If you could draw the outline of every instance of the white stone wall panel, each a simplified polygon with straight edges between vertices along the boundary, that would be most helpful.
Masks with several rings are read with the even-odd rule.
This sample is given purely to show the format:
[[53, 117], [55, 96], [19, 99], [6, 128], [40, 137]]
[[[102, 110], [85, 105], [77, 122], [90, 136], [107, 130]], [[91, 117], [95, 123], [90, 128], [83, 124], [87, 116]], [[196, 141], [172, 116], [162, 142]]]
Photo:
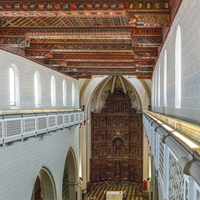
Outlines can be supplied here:
[[[12, 145], [3, 147], [1, 148], [0, 159], [0, 164], [1, 168], [0, 173], [0, 183], [1, 191], [3, 191], [0, 195], [0, 199], [5, 200], [9, 200], [18, 199], [20, 200], [31, 199], [32, 193], [36, 179], [42, 167], [46, 167], [51, 173], [53, 177], [55, 183], [57, 198], [57, 200], [62, 200], [62, 185], [64, 169], [65, 162], [69, 148], [72, 148], [74, 151], [76, 162], [78, 162], [79, 154], [79, 126], [75, 126], [70, 129], [59, 130], [52, 135], [45, 135], [42, 137], [32, 137], [25, 141], [14, 142]], [[78, 181], [78, 171], [76, 179]]]
[[[75, 108], [79, 108], [79, 85], [78, 80], [74, 79], [70, 77], [43, 66], [37, 63], [20, 56], [13, 54], [3, 50], [0, 50], [0, 61], [1, 59], [0, 68], [0, 110], [9, 110], [11, 109], [9, 101], [9, 69], [10, 65], [14, 63], [17, 67], [19, 76], [19, 81], [20, 105], [18, 109], [24, 110], [45, 109], [63, 109], [72, 108], [72, 95], [71, 86], [74, 81], [75, 87]], [[35, 107], [34, 96], [34, 75], [35, 71], [39, 71], [41, 82], [41, 107]], [[50, 86], [51, 86], [50, 82], [52, 74], [56, 80], [56, 106], [52, 107], [51, 104], [51, 90]], [[67, 105], [63, 107], [63, 101], [62, 82], [65, 78], [67, 85]]]
[[[200, 114], [199, 116], [200, 106], [199, 102], [200, 98], [200, 80], [199, 82], [200, 74], [200, 22], [200, 11], [199, 13], [200, 5], [199, 0], [183, 0], [179, 10], [176, 17], [173, 22], [171, 29], [166, 40], [159, 57], [155, 71], [156, 71], [161, 62], [161, 81], [160, 85], [161, 89], [161, 107], [158, 107], [158, 105], [153, 106], [153, 111], [162, 113], [195, 123], [200, 123]], [[176, 110], [175, 105], [175, 42], [178, 25], [180, 25], [181, 31], [182, 57], [181, 80], [181, 108]], [[167, 106], [164, 110], [163, 108], [164, 104], [164, 87], [163, 83], [164, 79], [164, 56], [165, 48], [167, 51]], [[153, 79], [155, 79], [155, 72], [153, 75]]]

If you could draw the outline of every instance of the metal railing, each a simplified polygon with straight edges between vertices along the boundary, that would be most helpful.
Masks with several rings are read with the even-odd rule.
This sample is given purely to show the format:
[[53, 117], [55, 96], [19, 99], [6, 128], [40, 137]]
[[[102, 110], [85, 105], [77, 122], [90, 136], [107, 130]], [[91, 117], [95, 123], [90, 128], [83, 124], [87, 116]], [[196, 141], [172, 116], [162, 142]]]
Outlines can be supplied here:
[[8, 143], [14, 141], [18, 140], [22, 140], [29, 137], [36, 136], [41, 134], [48, 133], [51, 131], [54, 131], [82, 123], [84, 120], [84, 113], [82, 112], [59, 112], [55, 113], [42, 113], [34, 114], [2, 115], [0, 119], [0, 145]]
[[[190, 197], [189, 200], [197, 199], [197, 193], [200, 193], [200, 153], [199, 155], [200, 145], [195, 144], [195, 148], [194, 146], [186, 142], [189, 141], [179, 137], [172, 133], [178, 133], [176, 129], [173, 129], [173, 124], [170, 124], [167, 120], [167, 115], [164, 122], [163, 117], [159, 118], [160, 116], [155, 113], [151, 112], [143, 112], [143, 124], [146, 134], [150, 148], [150, 156], [152, 156], [153, 165], [152, 167], [155, 172], [158, 182], [158, 186], [160, 199], [187, 199], [186, 194], [190, 193]], [[194, 185], [195, 187], [186, 188], [185, 185]], [[190, 142], [194, 142], [196, 141], [191, 139]], [[179, 119], [180, 125], [182, 123]], [[186, 122], [184, 122], [185, 127], [186, 126]], [[176, 119], [172, 120], [176, 122]], [[185, 133], [183, 136], [187, 134]]]
[[177, 119], [164, 115], [161, 114], [148, 111], [146, 113], [151, 115], [174, 129], [175, 129], [180, 132], [186, 136], [199, 143], [200, 143], [200, 126], [195, 124], [189, 123], [182, 120]]

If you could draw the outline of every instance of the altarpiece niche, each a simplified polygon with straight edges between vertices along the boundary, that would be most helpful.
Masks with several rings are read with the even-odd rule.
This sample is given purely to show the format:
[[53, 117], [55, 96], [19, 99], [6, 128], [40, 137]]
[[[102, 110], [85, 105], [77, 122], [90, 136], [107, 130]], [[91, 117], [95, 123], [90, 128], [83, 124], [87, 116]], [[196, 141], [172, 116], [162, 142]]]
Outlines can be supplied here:
[[130, 99], [120, 88], [116, 88], [113, 94], [108, 97], [105, 105], [102, 109], [100, 113], [93, 112], [91, 116], [92, 116], [91, 134], [92, 142], [91, 140], [92, 148], [92, 156], [90, 164], [90, 181], [95, 182], [107, 180], [116, 181], [116, 180], [121, 181], [125, 180], [140, 183], [142, 182], [142, 171], [143, 167], [142, 154], [143, 141], [142, 126], [142, 114], [136, 112], [136, 110], [132, 107]]

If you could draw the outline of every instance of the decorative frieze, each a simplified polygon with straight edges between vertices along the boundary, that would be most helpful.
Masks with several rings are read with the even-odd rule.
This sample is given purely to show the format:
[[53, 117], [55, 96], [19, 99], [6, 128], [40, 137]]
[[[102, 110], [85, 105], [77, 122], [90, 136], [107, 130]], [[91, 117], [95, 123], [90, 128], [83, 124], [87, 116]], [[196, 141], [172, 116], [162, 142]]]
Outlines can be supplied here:
[[21, 2], [23, 3], [15, 2], [7, 2], [3, 3], [2, 1], [0, 4], [0, 11], [58, 11], [63, 10], [61, 11], [76, 10], [110, 10], [108, 9], [114, 10], [135, 9], [143, 10], [144, 9], [148, 10], [155, 9], [153, 10], [167, 9], [167, 11], [170, 7], [170, 5], [168, 1], [162, 2], [164, 1], [158, 2], [159, 1], [149, 2], [144, 1], [130, 2], [122, 2], [124, 1], [119, 2], [113, 1], [115, 2], [93, 2], [95, 3], [87, 2], [62, 2], [64, 1], [56, 2], [49, 2], [43, 1], [45, 2]]

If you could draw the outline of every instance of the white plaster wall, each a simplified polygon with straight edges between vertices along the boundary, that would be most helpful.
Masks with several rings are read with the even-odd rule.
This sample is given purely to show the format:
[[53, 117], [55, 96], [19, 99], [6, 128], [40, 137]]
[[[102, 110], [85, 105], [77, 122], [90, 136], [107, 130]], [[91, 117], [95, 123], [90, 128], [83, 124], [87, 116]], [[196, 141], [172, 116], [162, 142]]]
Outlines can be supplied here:
[[[20, 103], [18, 109], [22, 110], [43, 109], [63, 109], [72, 108], [72, 83], [76, 84], [75, 85], [75, 108], [79, 108], [79, 85], [77, 80], [65, 75], [45, 67], [32, 61], [25, 58], [8, 52], [0, 49], [0, 110], [9, 110], [11, 109], [9, 101], [9, 67], [13, 62], [17, 67], [19, 75], [19, 83], [20, 99]], [[39, 71], [41, 82], [41, 107], [35, 107], [34, 96], [34, 75], [35, 71]], [[51, 88], [50, 81], [53, 74], [56, 80], [56, 106], [51, 107]], [[63, 107], [63, 93], [62, 84], [64, 78], [66, 80], [67, 90], [67, 105]]]
[[[155, 75], [158, 70], [159, 63], [160, 64], [161, 70], [160, 85], [161, 90], [160, 95], [160, 107], [158, 107], [158, 92], [156, 93], [152, 85], [152, 94], [157, 94], [156, 99], [154, 95], [152, 97], [152, 101], [153, 111], [158, 112], [181, 119], [191, 122], [199, 124], [200, 120], [200, 114], [199, 116], [200, 106], [200, 41], [200, 4], [199, 0], [183, 0], [181, 6], [173, 23], [170, 31], [165, 43], [163, 47], [154, 72], [153, 76], [154, 84], [156, 77]], [[182, 57], [181, 80], [181, 108], [176, 110], [175, 105], [175, 43], [177, 28], [180, 24], [182, 39]], [[164, 90], [163, 86], [164, 76], [164, 56], [165, 48], [167, 51], [167, 107], [163, 110], [164, 102], [164, 98], [163, 94]]]
[[[1, 147], [0, 151], [0, 200], [30, 200], [36, 179], [42, 167], [44, 166], [49, 169], [53, 177], [55, 184], [57, 196], [57, 200], [62, 200], [62, 185], [63, 179], [64, 165], [67, 155], [68, 151], [70, 147], [74, 150], [76, 162], [78, 162], [79, 155], [79, 126], [75, 126], [70, 129], [59, 130], [52, 135], [54, 136], [44, 135], [41, 139], [41, 137], [34, 138], [30, 138], [26, 141], [21, 141], [15, 142], [9, 146]], [[78, 181], [78, 171], [76, 179]]]
[[132, 85], [135, 89], [138, 94], [138, 95], [140, 98], [141, 103], [142, 107], [142, 111], [147, 110], [148, 110], [148, 107], [150, 100], [146, 90], [142, 84], [138, 79], [134, 78], [129, 78], [128, 80]]

